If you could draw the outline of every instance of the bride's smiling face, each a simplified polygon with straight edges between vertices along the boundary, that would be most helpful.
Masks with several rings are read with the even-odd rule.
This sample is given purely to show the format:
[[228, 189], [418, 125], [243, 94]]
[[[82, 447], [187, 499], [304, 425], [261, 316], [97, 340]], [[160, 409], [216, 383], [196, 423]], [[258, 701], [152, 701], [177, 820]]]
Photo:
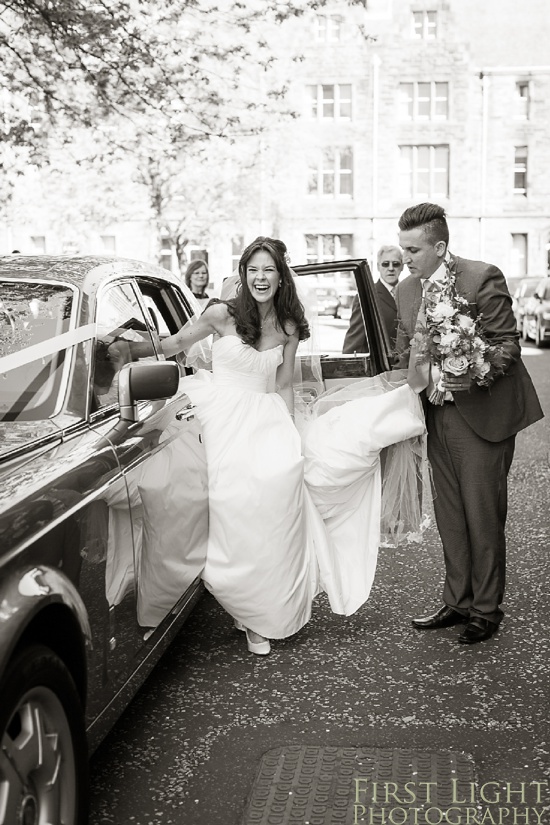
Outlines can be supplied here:
[[260, 249], [250, 257], [246, 267], [246, 279], [248, 287], [253, 298], [260, 303], [265, 303], [273, 300], [278, 289], [279, 281], [280, 277], [274, 260], [270, 254], [265, 250]]

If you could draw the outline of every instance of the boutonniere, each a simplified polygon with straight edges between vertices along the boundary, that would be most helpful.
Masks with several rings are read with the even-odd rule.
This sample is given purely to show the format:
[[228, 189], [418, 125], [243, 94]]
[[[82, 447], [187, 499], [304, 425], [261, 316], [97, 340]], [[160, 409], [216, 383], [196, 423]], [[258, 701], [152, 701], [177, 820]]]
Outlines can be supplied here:
[[[417, 348], [417, 363], [429, 362], [438, 367], [443, 378], [445, 373], [460, 376], [468, 375], [478, 386], [488, 387], [500, 370], [496, 348], [489, 345], [483, 332], [480, 315], [474, 319], [468, 313], [468, 302], [456, 290], [456, 260], [445, 261], [445, 276], [426, 297], [426, 323], [415, 332], [415, 341]], [[442, 404], [445, 396], [445, 391], [441, 379], [428, 399], [435, 404]]]

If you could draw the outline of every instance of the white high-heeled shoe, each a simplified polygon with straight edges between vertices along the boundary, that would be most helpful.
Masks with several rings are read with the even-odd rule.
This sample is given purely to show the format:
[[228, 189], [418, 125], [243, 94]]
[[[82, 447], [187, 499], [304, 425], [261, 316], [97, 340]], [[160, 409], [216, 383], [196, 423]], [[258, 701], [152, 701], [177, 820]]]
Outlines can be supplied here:
[[245, 629], [248, 651], [257, 655], [268, 655], [270, 652], [270, 644], [269, 640], [265, 639], [260, 642], [252, 642], [249, 635], [250, 631], [246, 628]]

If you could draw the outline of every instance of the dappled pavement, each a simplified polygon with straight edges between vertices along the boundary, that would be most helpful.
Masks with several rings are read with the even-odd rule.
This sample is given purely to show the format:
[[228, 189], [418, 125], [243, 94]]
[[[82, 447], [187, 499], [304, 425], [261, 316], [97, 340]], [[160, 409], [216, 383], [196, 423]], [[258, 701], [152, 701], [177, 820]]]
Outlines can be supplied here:
[[[92, 760], [92, 825], [176, 825], [234, 825], [269, 822], [368, 822], [369, 811], [353, 810], [349, 798], [337, 819], [334, 806], [338, 782], [328, 783], [334, 792], [323, 814], [293, 819], [252, 805], [258, 786], [258, 769], [268, 752], [307, 752], [317, 757], [359, 754], [359, 777], [364, 756], [394, 754], [395, 760], [408, 750], [414, 755], [454, 754], [471, 766], [476, 782], [476, 808], [469, 821], [499, 822], [497, 810], [502, 808], [501, 823], [549, 822], [550, 789], [530, 784], [550, 780], [550, 747], [548, 669], [550, 646], [548, 599], [550, 532], [549, 510], [550, 472], [548, 453], [550, 422], [548, 417], [520, 435], [510, 481], [508, 589], [505, 604], [506, 616], [497, 635], [480, 645], [468, 646], [457, 644], [458, 628], [416, 632], [409, 619], [439, 606], [443, 575], [441, 551], [435, 528], [430, 530], [422, 544], [382, 550], [371, 598], [360, 611], [348, 619], [332, 615], [324, 598], [318, 599], [311, 622], [293, 638], [273, 643], [270, 657], [256, 657], [247, 652], [244, 637], [210, 596], [205, 596], [172, 647]], [[526, 359], [547, 413], [550, 417], [550, 351]]]

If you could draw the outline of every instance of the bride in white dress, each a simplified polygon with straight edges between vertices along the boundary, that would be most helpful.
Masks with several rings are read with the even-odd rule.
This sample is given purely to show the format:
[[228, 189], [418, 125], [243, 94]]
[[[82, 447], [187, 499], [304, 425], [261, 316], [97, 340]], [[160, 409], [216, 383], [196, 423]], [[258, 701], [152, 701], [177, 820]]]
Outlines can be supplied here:
[[294, 634], [309, 621], [314, 596], [326, 590], [333, 612], [350, 615], [367, 600], [375, 572], [380, 536], [381, 498], [380, 450], [388, 445], [418, 436], [425, 431], [420, 400], [406, 383], [389, 392], [382, 382], [370, 378], [366, 396], [331, 409], [308, 424], [302, 439], [294, 424], [293, 376], [298, 342], [308, 337], [308, 325], [279, 241], [259, 238], [244, 251], [239, 266], [242, 288], [233, 302], [211, 304], [197, 320], [163, 342], [164, 355], [170, 356], [213, 334], [212, 373], [183, 379], [183, 387], [193, 403], [202, 426], [209, 478], [209, 537], [203, 583], [246, 634], [249, 651], [259, 654], [270, 653], [269, 639], [280, 639]]

